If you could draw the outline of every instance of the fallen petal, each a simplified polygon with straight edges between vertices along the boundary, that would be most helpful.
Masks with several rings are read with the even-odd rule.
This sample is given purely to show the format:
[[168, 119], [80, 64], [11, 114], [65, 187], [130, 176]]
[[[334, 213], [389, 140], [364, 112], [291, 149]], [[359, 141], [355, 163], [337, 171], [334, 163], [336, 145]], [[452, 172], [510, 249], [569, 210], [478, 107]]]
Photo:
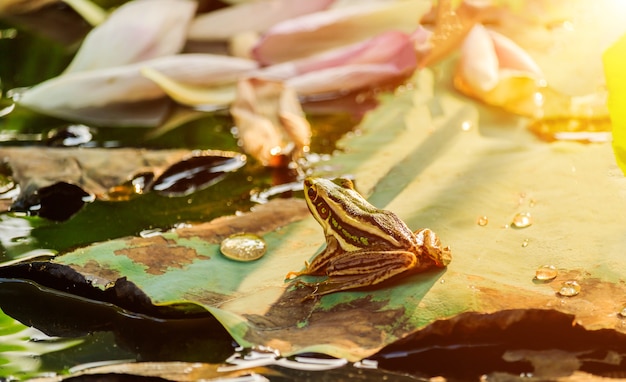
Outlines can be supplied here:
[[252, 78], [239, 80], [237, 88], [237, 97], [230, 110], [238, 130], [239, 139], [244, 151], [252, 155], [264, 165], [269, 166], [283, 166], [289, 163], [291, 159], [296, 158], [306, 151], [310, 142], [310, 126], [305, 118], [295, 93], [287, 88], [282, 83]]
[[499, 62], [492, 38], [487, 31], [482, 25], [476, 24], [471, 30], [467, 36], [461, 48], [461, 57], [459, 69], [461, 75], [469, 86], [484, 91], [488, 91], [494, 88], [497, 84], [499, 80]]
[[295, 89], [299, 95], [310, 97], [323, 95], [328, 96], [337, 96], [347, 92], [368, 87], [374, 87], [391, 81], [394, 79], [399, 79], [413, 71], [416, 66], [408, 66], [403, 69], [391, 64], [384, 64], [380, 65], [372, 64], [364, 64], [362, 65], [350, 65], [322, 70], [308, 73], [293, 78], [287, 81], [287, 84]]
[[280, 21], [292, 19], [298, 16], [324, 10], [336, 0], [262, 0], [243, 3], [200, 15], [195, 18], [190, 25], [187, 38], [194, 40], [226, 40], [238, 34], [251, 31], [263, 32]]
[[368, 4], [348, 7], [337, 8], [291, 19], [278, 24], [268, 30], [266, 34], [254, 49], [253, 54], [262, 64], [272, 64], [289, 61], [309, 56], [360, 41], [387, 31], [394, 30], [410, 33], [417, 27], [420, 19], [431, 7], [430, 1], [417, 0]]
[[91, 31], [85, 39], [80, 49], [66, 70], [67, 73], [98, 69], [130, 64], [177, 53], [181, 50], [185, 41], [187, 26], [196, 9], [196, 2], [189, 0], [136, 0], [127, 3], [113, 12], [105, 22]]
[[267, 67], [260, 70], [258, 75], [267, 78], [284, 80], [304, 73], [346, 65], [357, 64], [383, 64], [408, 60], [415, 56], [411, 36], [397, 31], [389, 31], [357, 43], [335, 49], [331, 51], [313, 56]]
[[413, 72], [417, 64], [413, 43], [411, 36], [401, 32], [390, 31], [364, 41], [312, 57], [281, 64], [274, 65], [261, 70], [255, 75], [263, 78], [287, 80], [301, 96], [309, 96], [322, 94], [329, 95], [334, 95], [351, 91], [362, 88], [375, 86], [407, 75]]
[[492, 40], [494, 49], [501, 69], [509, 69], [523, 72], [527, 72], [538, 76], [542, 76], [542, 71], [529, 54], [512, 40], [505, 36], [494, 31], [489, 30], [488, 33]]
[[143, 68], [152, 69], [176, 81], [203, 86], [213, 86], [235, 81], [241, 74], [256, 68], [257, 64], [253, 61], [223, 56], [204, 54], [187, 54], [163, 57], [130, 65], [66, 74], [44, 82], [24, 92], [18, 101], [22, 105], [42, 113], [65, 118], [85, 119], [90, 113], [84, 114], [85, 109], [98, 109], [111, 104], [144, 101], [162, 98], [167, 94], [154, 82], [140, 74]]

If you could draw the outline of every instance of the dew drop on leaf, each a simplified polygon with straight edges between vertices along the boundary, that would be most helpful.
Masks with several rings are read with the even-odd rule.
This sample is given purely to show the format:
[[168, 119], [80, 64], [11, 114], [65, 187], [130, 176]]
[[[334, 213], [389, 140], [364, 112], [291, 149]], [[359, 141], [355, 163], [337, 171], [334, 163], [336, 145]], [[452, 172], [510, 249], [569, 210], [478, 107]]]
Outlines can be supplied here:
[[511, 225], [516, 228], [525, 228], [531, 226], [533, 222], [530, 213], [524, 212], [520, 212], [514, 216]]
[[570, 297], [575, 296], [579, 294], [581, 290], [581, 286], [580, 285], [577, 281], [574, 280], [564, 281], [559, 291], [558, 292], [561, 296]]
[[230, 236], [222, 241], [220, 248], [221, 251], [224, 256], [230, 259], [244, 262], [256, 260], [262, 257], [266, 251], [266, 243], [262, 238], [256, 235], [247, 233], [239, 233]]
[[480, 226], [486, 226], [488, 223], [488, 217], [484, 215], [479, 217], [478, 216], [477, 223]]
[[546, 281], [551, 280], [557, 277], [558, 273], [558, 271], [554, 265], [543, 265], [537, 269], [535, 275], [535, 279], [541, 281]]

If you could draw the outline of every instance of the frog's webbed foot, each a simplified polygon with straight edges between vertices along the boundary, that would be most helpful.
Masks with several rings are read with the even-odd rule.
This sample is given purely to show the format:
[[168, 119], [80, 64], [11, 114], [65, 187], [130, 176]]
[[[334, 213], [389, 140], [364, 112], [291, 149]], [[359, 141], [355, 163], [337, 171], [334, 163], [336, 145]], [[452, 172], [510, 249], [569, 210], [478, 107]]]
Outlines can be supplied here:
[[420, 247], [422, 254], [433, 262], [436, 267], [446, 267], [451, 261], [451, 251], [449, 246], [443, 247], [437, 234], [427, 228], [426, 228], [415, 231], [416, 238], [420, 244]]

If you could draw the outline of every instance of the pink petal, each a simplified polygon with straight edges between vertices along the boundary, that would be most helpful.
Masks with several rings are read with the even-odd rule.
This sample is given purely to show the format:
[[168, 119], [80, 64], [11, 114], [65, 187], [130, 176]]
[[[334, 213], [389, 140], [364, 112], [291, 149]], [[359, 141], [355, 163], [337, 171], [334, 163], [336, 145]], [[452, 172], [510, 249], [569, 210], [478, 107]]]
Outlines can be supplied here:
[[368, 40], [312, 57], [272, 66], [262, 69], [255, 75], [264, 78], [287, 80], [301, 95], [326, 94], [335, 94], [350, 91], [361, 88], [374, 86], [411, 73], [415, 69], [417, 62], [412, 40], [410, 36], [401, 32], [391, 31], [382, 34]]
[[197, 16], [192, 22], [189, 29], [188, 37], [193, 40], [226, 40], [237, 34], [250, 31], [263, 32], [278, 22], [325, 9], [336, 0], [259, 0], [240, 4]]
[[130, 64], [163, 56], [174, 54], [181, 50], [185, 42], [187, 26], [196, 9], [196, 2], [189, 0], [134, 0], [123, 5], [113, 12], [105, 22], [91, 31], [85, 39], [80, 49], [67, 69], [66, 73], [97, 69]]
[[430, 1], [420, 0], [378, 3], [371, 3], [355, 6], [332, 9], [303, 16], [282, 22], [271, 28], [254, 49], [254, 56], [263, 64], [272, 64], [294, 60], [300, 58], [306, 57], [363, 40], [390, 30], [396, 30], [409, 33], [416, 28], [420, 19], [431, 7]]
[[493, 31], [488, 31], [493, 43], [494, 48], [499, 61], [500, 69], [511, 69], [534, 74], [540, 76], [542, 75], [541, 70], [529, 54], [513, 41], [503, 35]]
[[476, 24], [466, 37], [461, 48], [461, 57], [459, 69], [464, 80], [472, 87], [485, 91], [492, 89], [496, 86], [499, 80], [499, 63], [494, 46], [493, 40], [485, 28], [481, 24]]
[[295, 89], [298, 94], [306, 97], [321, 96], [337, 96], [352, 91], [369, 87], [373, 87], [407, 76], [415, 69], [416, 65], [403, 68], [388, 64], [357, 64], [332, 68], [311, 72], [289, 79], [286, 83]]

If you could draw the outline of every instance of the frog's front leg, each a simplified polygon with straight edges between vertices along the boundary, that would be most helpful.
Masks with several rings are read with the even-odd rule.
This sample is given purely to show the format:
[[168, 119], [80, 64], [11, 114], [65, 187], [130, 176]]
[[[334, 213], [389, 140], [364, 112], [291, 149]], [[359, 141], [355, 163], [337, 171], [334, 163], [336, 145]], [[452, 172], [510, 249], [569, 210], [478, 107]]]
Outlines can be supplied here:
[[288, 280], [303, 275], [326, 275], [326, 269], [330, 260], [341, 252], [339, 245], [336, 238], [332, 236], [326, 236], [326, 245], [322, 252], [321, 252], [314, 257], [311, 262], [305, 262], [305, 269], [302, 271], [292, 271], [287, 274], [284, 279]]
[[412, 252], [396, 250], [390, 251], [357, 251], [341, 253], [331, 259], [326, 273], [329, 277], [327, 280], [316, 284], [317, 288], [313, 295], [319, 296], [335, 292], [374, 285], [389, 279], [397, 275], [415, 267], [418, 263], [418, 259]]

